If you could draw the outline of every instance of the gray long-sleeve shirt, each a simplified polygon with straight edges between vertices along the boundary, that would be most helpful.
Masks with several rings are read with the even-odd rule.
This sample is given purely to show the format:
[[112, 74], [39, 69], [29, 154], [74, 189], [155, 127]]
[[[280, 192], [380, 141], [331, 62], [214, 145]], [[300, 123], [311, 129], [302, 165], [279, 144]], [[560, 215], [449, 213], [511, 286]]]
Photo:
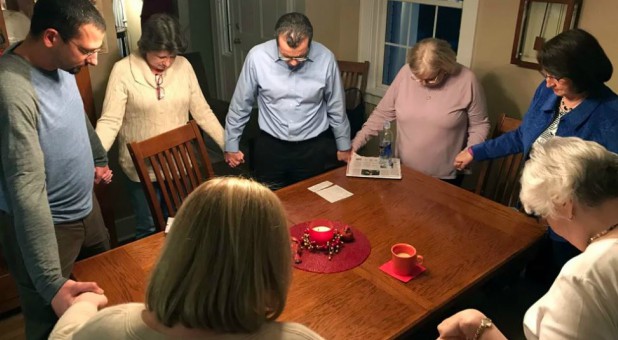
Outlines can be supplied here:
[[78, 220], [89, 214], [92, 209], [92, 197], [94, 166], [93, 149], [96, 153], [97, 166], [107, 164], [105, 152], [86, 117], [74, 76], [64, 71], [59, 70], [50, 72], [35, 68], [22, 58], [9, 51], [0, 59], [0, 209], [12, 215], [17, 239], [26, 268], [37, 290], [49, 303], [66, 280], [62, 276], [54, 228], [54, 224]]

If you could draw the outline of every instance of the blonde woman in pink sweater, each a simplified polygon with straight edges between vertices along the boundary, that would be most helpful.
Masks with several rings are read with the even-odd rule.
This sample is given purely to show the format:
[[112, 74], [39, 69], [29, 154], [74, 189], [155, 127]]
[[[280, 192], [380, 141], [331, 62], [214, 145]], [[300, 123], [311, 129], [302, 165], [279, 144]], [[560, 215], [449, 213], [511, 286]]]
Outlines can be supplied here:
[[352, 142], [352, 148], [355, 153], [372, 137], [378, 135], [386, 121], [396, 121], [396, 131], [395, 156], [400, 158], [403, 165], [459, 186], [463, 179], [463, 173], [457, 171], [453, 165], [454, 159], [461, 150], [484, 141], [488, 134], [490, 126], [487, 114], [485, 97], [481, 86], [472, 72], [467, 68], [457, 63], [455, 53], [446, 41], [429, 37], [417, 43], [408, 53], [407, 64], [403, 66], [384, 96]]

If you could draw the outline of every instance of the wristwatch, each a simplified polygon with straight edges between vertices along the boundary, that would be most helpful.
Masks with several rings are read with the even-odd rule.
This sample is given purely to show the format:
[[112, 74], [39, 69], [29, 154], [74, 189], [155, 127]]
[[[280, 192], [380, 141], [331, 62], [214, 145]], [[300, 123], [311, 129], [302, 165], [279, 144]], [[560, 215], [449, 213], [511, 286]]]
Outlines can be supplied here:
[[486, 329], [490, 328], [494, 325], [493, 324], [492, 320], [486, 317], [483, 317], [480, 324], [475, 333], [473, 340], [479, 340], [482, 335]]

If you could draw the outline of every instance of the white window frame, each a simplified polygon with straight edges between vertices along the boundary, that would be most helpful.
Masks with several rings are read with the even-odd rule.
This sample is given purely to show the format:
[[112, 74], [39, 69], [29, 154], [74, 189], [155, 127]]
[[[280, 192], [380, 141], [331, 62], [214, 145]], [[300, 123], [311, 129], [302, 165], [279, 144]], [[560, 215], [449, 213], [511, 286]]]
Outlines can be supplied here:
[[[359, 41], [358, 57], [360, 61], [369, 60], [370, 66], [365, 101], [377, 105], [379, 101], [384, 95], [389, 86], [382, 84], [382, 74], [383, 70], [387, 5], [388, 0], [360, 0]], [[461, 24], [457, 57], [457, 61], [464, 66], [470, 67], [471, 63], [479, 2], [481, 0], [465, 0], [463, 3]], [[461, 2], [457, 0], [401, 0], [414, 3], [462, 8]]]

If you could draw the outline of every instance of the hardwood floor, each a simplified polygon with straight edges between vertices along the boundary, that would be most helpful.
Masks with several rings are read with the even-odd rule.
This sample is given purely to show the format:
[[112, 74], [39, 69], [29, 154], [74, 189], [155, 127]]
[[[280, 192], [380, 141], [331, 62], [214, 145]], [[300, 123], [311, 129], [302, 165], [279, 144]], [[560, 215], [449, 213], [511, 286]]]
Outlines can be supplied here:
[[0, 340], [21, 340], [25, 339], [24, 321], [21, 313], [17, 310], [3, 314], [0, 314]]

